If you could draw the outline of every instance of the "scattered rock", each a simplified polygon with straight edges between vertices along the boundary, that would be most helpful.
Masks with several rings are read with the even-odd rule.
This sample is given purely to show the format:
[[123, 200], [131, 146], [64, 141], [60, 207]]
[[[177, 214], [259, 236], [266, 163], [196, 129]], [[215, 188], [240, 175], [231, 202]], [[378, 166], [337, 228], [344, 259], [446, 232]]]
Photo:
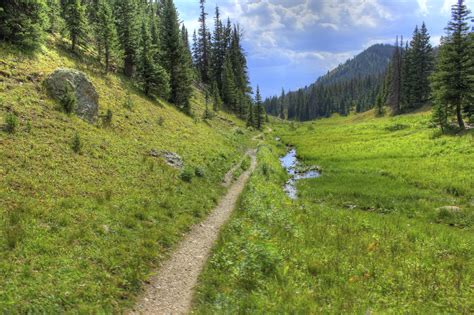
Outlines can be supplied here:
[[173, 152], [168, 151], [164, 150], [160, 151], [153, 149], [149, 152], [150, 156], [159, 158], [163, 158], [168, 165], [177, 169], [182, 169], [184, 165], [184, 163], [181, 157], [177, 154]]
[[444, 206], [436, 209], [439, 211], [446, 211], [452, 213], [458, 213], [462, 211], [463, 210], [459, 207], [455, 206]]
[[97, 117], [99, 108], [98, 104], [99, 96], [95, 88], [92, 83], [84, 73], [73, 69], [58, 69], [49, 75], [45, 82], [46, 86], [52, 97], [59, 101], [63, 98], [68, 88], [72, 88], [76, 96], [77, 103], [76, 114], [81, 118], [91, 123], [94, 122]]
[[280, 141], [282, 140], [278, 137], [275, 137], [275, 141], [279, 142]]

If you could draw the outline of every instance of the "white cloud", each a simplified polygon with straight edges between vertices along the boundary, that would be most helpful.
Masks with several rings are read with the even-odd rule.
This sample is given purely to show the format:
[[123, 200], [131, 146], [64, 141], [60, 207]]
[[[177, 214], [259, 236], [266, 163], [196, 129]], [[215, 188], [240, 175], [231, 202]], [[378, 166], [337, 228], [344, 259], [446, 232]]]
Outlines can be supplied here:
[[422, 15], [425, 16], [429, 13], [428, 0], [417, 0], [419, 6], [419, 10]]

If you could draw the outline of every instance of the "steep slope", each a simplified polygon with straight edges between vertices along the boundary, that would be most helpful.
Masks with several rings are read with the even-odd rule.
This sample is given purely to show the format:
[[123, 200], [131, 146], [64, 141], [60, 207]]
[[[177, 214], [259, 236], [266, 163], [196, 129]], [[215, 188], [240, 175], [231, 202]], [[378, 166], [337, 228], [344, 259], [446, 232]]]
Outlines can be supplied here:
[[348, 81], [355, 78], [378, 75], [384, 72], [389, 63], [394, 51], [394, 47], [390, 45], [376, 44], [365, 50], [353, 58], [348, 60], [317, 80], [316, 84], [328, 85], [345, 81]]
[[377, 95], [383, 82], [384, 75], [393, 53], [393, 46], [378, 44], [372, 46], [355, 57], [347, 61], [318, 79], [314, 84], [294, 92], [290, 92], [283, 96], [270, 98], [265, 101], [265, 105], [267, 112], [273, 115], [295, 120], [309, 120], [321, 117], [327, 117], [334, 113], [345, 115], [351, 111], [361, 112], [373, 107]]
[[[251, 135], [234, 116], [221, 113], [212, 120], [202, 121], [203, 97], [196, 90], [193, 102], [194, 118], [185, 115], [163, 101], [154, 101], [144, 96], [125, 78], [115, 75], [103, 75], [93, 61], [81, 60], [53, 41], [37, 55], [26, 55], [4, 44], [0, 45], [0, 122], [4, 122], [9, 112], [18, 116], [19, 125], [13, 135], [0, 130], [0, 311], [60, 313], [65, 311], [100, 312], [113, 312], [129, 306], [150, 271], [165, 257], [172, 247], [191, 226], [202, 219], [216, 204], [226, 189], [222, 184], [223, 175], [242, 157], [250, 142]], [[42, 83], [45, 77], [58, 67], [75, 68], [85, 72], [99, 91], [101, 116], [109, 109], [113, 112], [112, 126], [91, 125], [74, 116], [69, 116], [57, 109], [58, 105], [48, 97]], [[151, 150], [166, 150], [178, 153], [184, 160], [185, 170], [181, 171], [168, 166], [161, 158], [150, 155]], [[77, 132], [84, 148], [80, 154], [73, 152], [71, 144]]]

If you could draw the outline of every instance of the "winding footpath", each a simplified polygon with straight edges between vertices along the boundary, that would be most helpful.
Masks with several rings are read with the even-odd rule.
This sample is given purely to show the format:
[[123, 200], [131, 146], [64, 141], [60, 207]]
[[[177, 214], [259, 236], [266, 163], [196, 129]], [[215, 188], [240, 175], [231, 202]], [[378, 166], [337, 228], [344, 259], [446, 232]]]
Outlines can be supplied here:
[[203, 268], [218, 237], [220, 229], [229, 219], [233, 211], [249, 177], [256, 167], [256, 150], [246, 152], [251, 158], [251, 166], [230, 187], [227, 193], [205, 221], [194, 226], [186, 236], [168, 260], [163, 263], [157, 272], [156, 276], [151, 279], [144, 292], [130, 314], [186, 314], [190, 312], [194, 289], [197, 283], [198, 277]]

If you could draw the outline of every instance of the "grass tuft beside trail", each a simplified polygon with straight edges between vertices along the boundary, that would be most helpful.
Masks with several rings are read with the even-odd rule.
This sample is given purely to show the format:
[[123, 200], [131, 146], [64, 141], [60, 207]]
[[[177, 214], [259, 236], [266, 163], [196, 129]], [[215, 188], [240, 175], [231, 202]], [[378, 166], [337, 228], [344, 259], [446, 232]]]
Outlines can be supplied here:
[[[240, 121], [224, 113], [206, 122], [200, 119], [204, 110], [203, 97], [196, 91], [193, 101], [194, 118], [186, 116], [165, 102], [144, 97], [125, 77], [97, 72], [98, 65], [85, 57], [81, 60], [60, 47], [54, 40], [37, 55], [24, 55], [6, 44], [0, 45], [0, 126], [12, 113], [17, 120], [14, 133], [0, 130], [0, 312], [34, 313], [93, 312], [116, 312], [130, 306], [143, 281], [193, 223], [200, 221], [215, 205], [225, 190], [221, 184], [224, 174], [241, 159], [252, 137]], [[101, 118], [94, 126], [59, 110], [59, 105], [48, 97], [42, 82], [52, 71], [60, 67], [74, 68], [86, 72], [100, 94], [100, 115], [105, 116], [108, 110], [112, 110], [112, 123], [103, 125]], [[183, 181], [181, 172], [169, 166], [161, 159], [150, 155], [151, 150], [168, 150], [183, 156], [188, 181]]]
[[[270, 139], [258, 152], [259, 169], [253, 176], [241, 200], [240, 208], [225, 229], [201, 278], [195, 300], [195, 313], [298, 313], [470, 313], [474, 312], [474, 286], [473, 181], [473, 133], [461, 136], [439, 136], [429, 125], [429, 113], [423, 113], [396, 117], [374, 118], [369, 113], [350, 117], [339, 117], [302, 124], [274, 124], [275, 133], [287, 144], [294, 145], [305, 164], [322, 166], [323, 174], [321, 178], [299, 181], [300, 198], [292, 202], [282, 191], [286, 176], [277, 159], [286, 151], [285, 146]], [[441, 206], [455, 206], [461, 209], [456, 211], [438, 210]]]

